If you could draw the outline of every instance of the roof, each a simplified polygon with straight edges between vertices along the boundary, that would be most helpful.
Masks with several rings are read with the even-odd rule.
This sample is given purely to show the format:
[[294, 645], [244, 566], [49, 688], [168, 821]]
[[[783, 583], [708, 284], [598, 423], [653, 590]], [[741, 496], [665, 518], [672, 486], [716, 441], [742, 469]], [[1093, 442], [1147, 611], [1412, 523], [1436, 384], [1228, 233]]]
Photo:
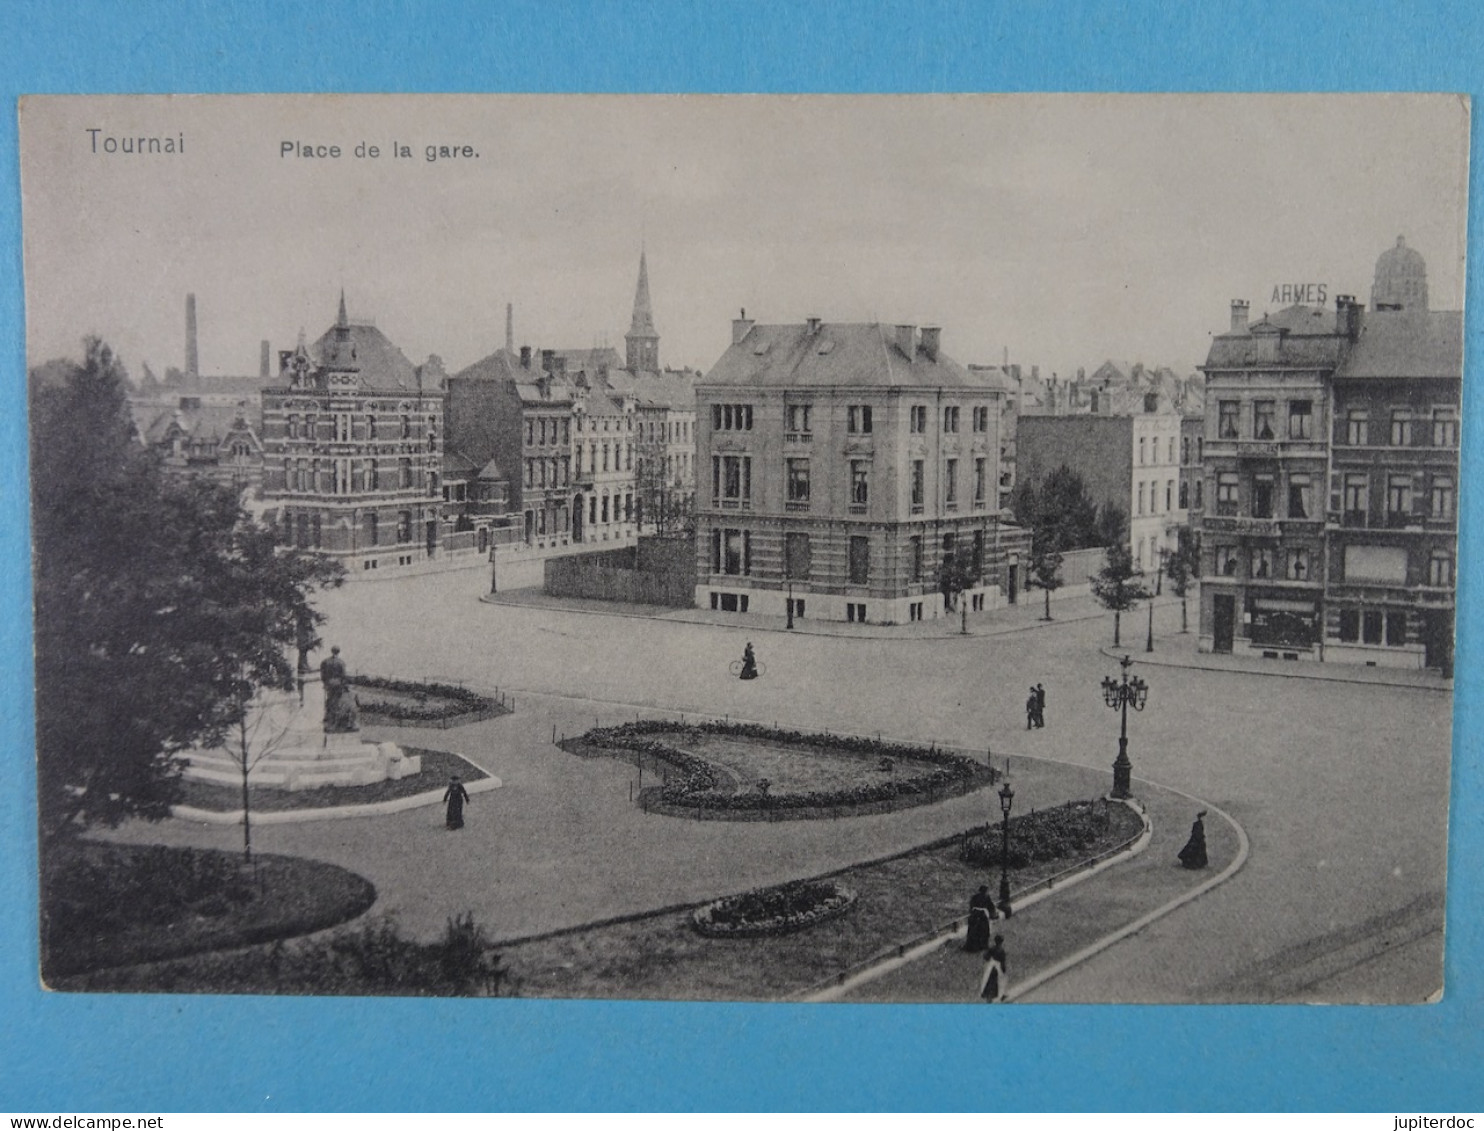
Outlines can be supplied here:
[[[350, 323], [348, 327], [352, 364], [358, 367], [360, 383], [365, 388], [387, 390], [415, 390], [418, 386], [417, 368], [374, 324]], [[318, 365], [328, 365], [336, 343], [336, 327], [332, 326], [311, 345], [309, 352]]]
[[499, 481], [506, 480], [507, 476], [495, 460], [491, 459], [479, 470], [478, 479], [483, 480]]
[[657, 371], [647, 370], [636, 371], [623, 368], [616, 368], [606, 371], [607, 387], [618, 394], [632, 398], [641, 406], [682, 411], [695, 411], [695, 386], [699, 373], [690, 369]]
[[257, 441], [256, 429], [251, 409], [237, 405], [204, 404], [198, 407], [161, 409], [150, 412], [151, 406], [140, 404], [136, 410], [136, 423], [146, 442], [152, 445], [165, 441], [176, 426], [191, 439], [219, 441], [236, 432], [245, 432]]
[[696, 386], [801, 387], [948, 388], [998, 390], [998, 381], [987, 373], [973, 372], [939, 352], [934, 360], [918, 346], [910, 359], [896, 343], [896, 326], [877, 323], [821, 324], [812, 332], [807, 324], [754, 325], [741, 341], [730, 346]]
[[[1286, 367], [1332, 368], [1338, 363], [1348, 342], [1337, 331], [1337, 312], [1305, 305], [1294, 305], [1263, 317], [1242, 330], [1228, 332], [1214, 337], [1203, 369], [1242, 368], [1265, 364]], [[1276, 353], [1265, 356], [1264, 343], [1277, 338]]]
[[467, 479], [473, 477], [479, 466], [476, 462], [462, 452], [445, 444], [442, 461], [442, 470], [445, 480]]
[[1463, 317], [1460, 311], [1370, 311], [1364, 314], [1360, 336], [1337, 374], [1336, 378], [1442, 378], [1461, 379], [1463, 370]]
[[172, 398], [194, 395], [201, 396], [219, 396], [257, 400], [263, 387], [273, 383], [257, 375], [243, 376], [234, 375], [212, 376], [180, 374], [177, 380], [173, 371], [170, 379], [158, 382], [154, 390], [149, 390], [141, 386], [139, 392], [143, 395], [167, 395]]

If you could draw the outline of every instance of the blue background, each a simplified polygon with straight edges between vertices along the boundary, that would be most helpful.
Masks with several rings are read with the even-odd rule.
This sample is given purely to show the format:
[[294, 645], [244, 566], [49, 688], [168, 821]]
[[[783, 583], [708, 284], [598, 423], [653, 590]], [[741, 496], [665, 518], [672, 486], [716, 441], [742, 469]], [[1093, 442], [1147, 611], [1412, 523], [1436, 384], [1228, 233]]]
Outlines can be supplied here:
[[[40, 1111], [825, 1108], [1189, 1109], [1484, 1110], [1480, 868], [1484, 823], [1476, 722], [1484, 676], [1476, 577], [1461, 572], [1445, 1002], [1432, 1008], [1230, 1007], [827, 1007], [44, 995], [36, 986], [36, 895], [19, 187], [13, 98], [24, 93], [530, 91], [730, 92], [1432, 90], [1482, 93], [1484, 18], [1473, 4], [1250, 2], [1244, 4], [956, 3], [444, 3], [242, 0], [231, 3], [0, 2], [0, 248], [0, 765], [0, 1109]], [[1480, 468], [1479, 319], [1469, 317], [1464, 456], [1468, 471]], [[1460, 561], [1479, 563], [1484, 492], [1464, 480]], [[1471, 179], [1470, 231], [1477, 234], [1481, 188], [1476, 161]], [[1477, 272], [1469, 272], [1468, 307], [1479, 301]]]

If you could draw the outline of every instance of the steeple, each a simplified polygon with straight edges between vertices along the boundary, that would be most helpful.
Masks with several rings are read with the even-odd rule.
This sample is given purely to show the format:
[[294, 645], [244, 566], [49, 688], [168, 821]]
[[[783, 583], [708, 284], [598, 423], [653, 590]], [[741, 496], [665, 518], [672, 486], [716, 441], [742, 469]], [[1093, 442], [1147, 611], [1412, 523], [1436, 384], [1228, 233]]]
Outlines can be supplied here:
[[626, 367], [630, 370], [658, 370], [658, 348], [659, 336], [655, 328], [652, 310], [645, 252], [641, 248], [641, 257], [631, 327], [625, 336], [626, 346]]
[[345, 328], [349, 327], [348, 320], [344, 289], [341, 287], [336, 327]]

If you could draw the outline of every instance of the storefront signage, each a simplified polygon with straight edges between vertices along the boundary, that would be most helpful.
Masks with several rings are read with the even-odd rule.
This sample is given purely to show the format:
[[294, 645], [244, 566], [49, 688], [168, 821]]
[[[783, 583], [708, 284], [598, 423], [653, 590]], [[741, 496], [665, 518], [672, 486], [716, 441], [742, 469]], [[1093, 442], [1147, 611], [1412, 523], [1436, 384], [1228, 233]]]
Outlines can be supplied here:
[[1323, 306], [1327, 300], [1327, 283], [1283, 283], [1274, 285], [1270, 302], [1275, 305], [1285, 305], [1302, 304]]

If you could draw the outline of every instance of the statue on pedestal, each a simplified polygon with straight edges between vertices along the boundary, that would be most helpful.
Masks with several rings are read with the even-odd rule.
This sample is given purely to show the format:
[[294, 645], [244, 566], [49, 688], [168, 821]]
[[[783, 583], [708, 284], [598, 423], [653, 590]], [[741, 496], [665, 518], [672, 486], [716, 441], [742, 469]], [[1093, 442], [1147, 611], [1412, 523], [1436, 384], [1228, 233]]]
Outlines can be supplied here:
[[325, 698], [324, 715], [324, 732], [328, 734], [357, 732], [359, 728], [358, 712], [356, 703], [348, 681], [346, 665], [340, 657], [340, 648], [336, 646], [331, 648], [331, 655], [320, 664], [320, 674]]

